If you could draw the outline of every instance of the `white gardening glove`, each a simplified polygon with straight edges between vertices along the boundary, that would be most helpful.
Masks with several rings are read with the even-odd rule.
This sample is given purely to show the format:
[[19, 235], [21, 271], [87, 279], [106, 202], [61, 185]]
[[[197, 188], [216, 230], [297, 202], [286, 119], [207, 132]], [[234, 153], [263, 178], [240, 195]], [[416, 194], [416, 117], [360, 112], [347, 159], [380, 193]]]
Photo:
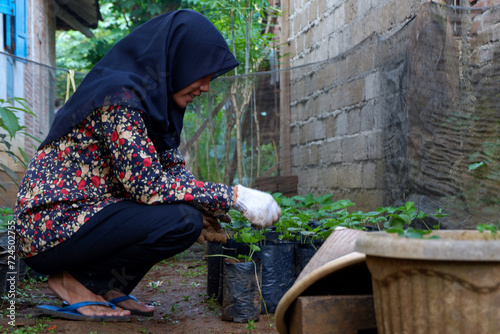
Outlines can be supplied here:
[[235, 188], [236, 192], [236, 200], [232, 207], [243, 214], [243, 216], [250, 222], [252, 226], [258, 229], [261, 229], [272, 225], [278, 221], [281, 215], [281, 210], [278, 204], [270, 194], [253, 189], [247, 188], [241, 185], [237, 185]]

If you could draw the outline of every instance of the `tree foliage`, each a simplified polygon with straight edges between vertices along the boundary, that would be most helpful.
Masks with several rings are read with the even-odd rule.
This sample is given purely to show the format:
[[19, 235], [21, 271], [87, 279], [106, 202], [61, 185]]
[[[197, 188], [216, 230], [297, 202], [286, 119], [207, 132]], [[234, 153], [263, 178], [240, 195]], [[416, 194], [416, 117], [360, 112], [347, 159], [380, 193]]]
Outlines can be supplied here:
[[[276, 17], [279, 12], [277, 7], [269, 5], [270, 1], [256, 0], [251, 1], [247, 0], [227, 0], [223, 1], [215, 0], [185, 0], [184, 2], [189, 3], [193, 9], [203, 14], [221, 31], [231, 49], [239, 61], [249, 70], [244, 73], [249, 73], [258, 71], [258, 64], [265, 58], [267, 58], [271, 48], [273, 48], [274, 36], [271, 31], [276, 22]], [[246, 52], [249, 52], [249, 56], [246, 60]]]
[[[93, 32], [95, 36], [90, 39], [75, 31], [59, 32], [57, 36], [57, 65], [62, 68], [71, 69], [81, 72], [88, 72], [109, 50], [113, 45], [135, 28], [152, 18], [163, 13], [182, 8], [192, 9], [205, 15], [223, 35], [233, 53], [241, 65], [231, 73], [235, 75], [248, 74], [262, 70], [262, 65], [276, 46], [273, 28], [277, 21], [278, 9], [270, 5], [274, 1], [264, 0], [135, 0], [100, 0], [100, 4], [103, 20]], [[184, 144], [197, 133], [200, 128], [205, 131], [184, 151], [186, 156], [191, 158], [192, 169], [200, 179], [229, 183], [234, 181], [235, 160], [238, 162], [238, 182], [242, 179], [253, 179], [252, 172], [241, 171], [241, 166], [259, 166], [254, 170], [265, 170], [265, 164], [276, 164], [275, 158], [264, 158], [260, 160], [260, 152], [275, 153], [271, 145], [251, 145], [241, 131], [242, 119], [252, 119], [249, 104], [250, 98], [254, 90], [253, 80], [247, 76], [243, 79], [236, 79], [234, 83], [217, 81], [217, 85], [212, 84], [210, 95], [205, 98], [200, 98], [187, 109], [182, 136]], [[259, 159], [254, 161], [248, 157], [254, 153], [244, 156], [243, 151], [258, 152]], [[218, 105], [223, 105], [219, 113], [212, 116], [214, 108]]]
[[[245, 53], [247, 46], [250, 46], [249, 68], [251, 72], [258, 69], [252, 66], [259, 63], [259, 59], [265, 58], [269, 52], [269, 48], [273, 42], [273, 36], [270, 30], [278, 13], [278, 8], [269, 5], [269, 1], [259, 0], [228, 0], [224, 1], [212, 0], [172, 0], [168, 1], [152, 0], [100, 0], [100, 7], [103, 19], [98, 28], [93, 30], [94, 37], [90, 39], [77, 31], [61, 31], [57, 33], [57, 66], [82, 72], [88, 72], [109, 50], [117, 42], [135, 28], [156, 16], [174, 10], [184, 8], [195, 10], [205, 15], [221, 32], [241, 64], [245, 64]], [[249, 44], [247, 40], [247, 30], [249, 14], [252, 13], [251, 32], [251, 39]]]

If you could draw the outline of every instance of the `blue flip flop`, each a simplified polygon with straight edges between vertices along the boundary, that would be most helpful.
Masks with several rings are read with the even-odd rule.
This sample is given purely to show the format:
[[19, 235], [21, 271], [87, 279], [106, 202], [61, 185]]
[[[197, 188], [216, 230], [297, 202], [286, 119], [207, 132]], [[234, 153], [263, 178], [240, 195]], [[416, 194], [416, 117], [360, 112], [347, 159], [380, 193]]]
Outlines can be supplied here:
[[[125, 295], [113, 299], [108, 301], [108, 302], [113, 304], [115, 305], [124, 301], [129, 300], [133, 300], [137, 302], [138, 302], [137, 298], [131, 295]], [[152, 317], [154, 314], [154, 310], [152, 311], [142, 311], [131, 309], [124, 308], [120, 306], [121, 308], [125, 310], [129, 310], [131, 313], [131, 315], [135, 315], [147, 317]]]
[[100, 305], [110, 307], [115, 310], [115, 306], [111, 303], [100, 302], [92, 301], [87, 301], [74, 304], [60, 308], [55, 306], [49, 305], [40, 305], [36, 306], [36, 310], [43, 315], [47, 315], [64, 319], [73, 320], [85, 321], [110, 322], [117, 322], [130, 321], [132, 318], [129, 316], [87, 316], [80, 313], [77, 309], [85, 306], [94, 305]]

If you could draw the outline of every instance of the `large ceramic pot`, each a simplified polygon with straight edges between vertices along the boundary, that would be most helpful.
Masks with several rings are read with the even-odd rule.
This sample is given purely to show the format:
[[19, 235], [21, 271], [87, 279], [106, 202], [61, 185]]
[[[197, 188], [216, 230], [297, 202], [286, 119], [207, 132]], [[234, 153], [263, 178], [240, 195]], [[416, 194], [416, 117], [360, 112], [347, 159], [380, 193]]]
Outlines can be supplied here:
[[500, 333], [500, 240], [495, 240], [490, 233], [481, 233], [477, 231], [435, 231], [432, 235], [438, 235], [441, 239], [408, 239], [384, 232], [368, 233], [361, 235], [356, 242], [355, 250], [366, 254], [366, 262], [372, 277], [375, 310], [379, 334], [390, 333]]

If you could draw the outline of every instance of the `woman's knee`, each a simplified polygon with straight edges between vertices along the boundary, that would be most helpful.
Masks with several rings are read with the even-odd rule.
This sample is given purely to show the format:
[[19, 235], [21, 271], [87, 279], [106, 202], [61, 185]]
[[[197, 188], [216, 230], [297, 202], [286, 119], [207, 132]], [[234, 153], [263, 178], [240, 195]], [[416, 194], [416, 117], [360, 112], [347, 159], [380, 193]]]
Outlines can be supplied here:
[[201, 212], [192, 206], [188, 205], [181, 205], [179, 210], [182, 214], [186, 234], [190, 236], [193, 240], [194, 243], [201, 233], [203, 225], [203, 217]]
[[181, 204], [177, 206], [176, 216], [175, 220], [171, 218], [171, 221], [175, 226], [169, 233], [165, 234], [155, 242], [155, 253], [163, 258], [161, 259], [167, 258], [183, 251], [190, 247], [198, 238], [201, 233], [203, 225], [203, 217], [200, 211], [194, 208], [193, 206]]

